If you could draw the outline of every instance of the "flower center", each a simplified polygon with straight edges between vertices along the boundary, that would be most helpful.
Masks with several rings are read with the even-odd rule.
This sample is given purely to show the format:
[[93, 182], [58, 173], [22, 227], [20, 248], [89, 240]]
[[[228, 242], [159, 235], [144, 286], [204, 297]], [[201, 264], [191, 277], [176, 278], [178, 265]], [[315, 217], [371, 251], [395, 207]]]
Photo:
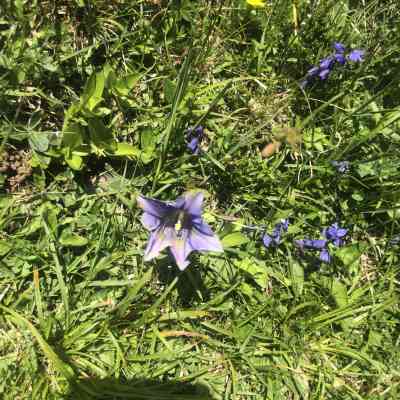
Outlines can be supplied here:
[[180, 236], [184, 225], [185, 219], [185, 212], [183, 211], [179, 211], [177, 214], [177, 215], [175, 223], [174, 228], [177, 233], [178, 236]]

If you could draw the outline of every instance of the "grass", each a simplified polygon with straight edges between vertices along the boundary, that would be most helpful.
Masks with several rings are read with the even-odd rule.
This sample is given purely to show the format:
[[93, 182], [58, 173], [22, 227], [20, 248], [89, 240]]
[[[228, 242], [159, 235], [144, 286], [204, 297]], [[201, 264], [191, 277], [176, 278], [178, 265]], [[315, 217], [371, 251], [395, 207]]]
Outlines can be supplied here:
[[[262, 9], [253, 9], [243, 1], [175, 1], [78, 0], [66, 2], [6, 0], [0, 20], [0, 308], [0, 397], [7, 399], [366, 399], [398, 399], [400, 390], [399, 266], [400, 202], [399, 15], [396, 1], [272, 1]], [[195, 253], [187, 270], [180, 272], [166, 250], [156, 261], [142, 262], [148, 234], [142, 226], [136, 196], [140, 193], [163, 200], [173, 200], [185, 190], [203, 190], [206, 196], [204, 216], [224, 243], [224, 254]], [[366, 51], [365, 62], [336, 68], [327, 81], [315, 81], [302, 90], [299, 85], [309, 68], [331, 52], [334, 40]], [[321, 265], [316, 251], [300, 251], [293, 240], [320, 237], [322, 229], [337, 221], [349, 230], [344, 247], [330, 249], [334, 261]], [[186, 150], [185, 129], [200, 125], [207, 129], [202, 154], [196, 157]], [[265, 249], [260, 238], [264, 227], [269, 233], [282, 218], [289, 218], [290, 225], [279, 246]], [[351, 169], [342, 175], [331, 165], [334, 160], [349, 160]], [[260, 154], [267, 143], [282, 143], [265, 157]]]

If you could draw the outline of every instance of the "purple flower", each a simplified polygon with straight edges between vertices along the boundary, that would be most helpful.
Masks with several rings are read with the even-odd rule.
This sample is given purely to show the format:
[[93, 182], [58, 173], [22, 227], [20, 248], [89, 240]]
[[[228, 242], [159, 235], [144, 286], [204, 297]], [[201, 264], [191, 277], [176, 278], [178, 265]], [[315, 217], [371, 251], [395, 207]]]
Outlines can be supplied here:
[[307, 73], [308, 78], [309, 77], [313, 77], [319, 74], [320, 70], [320, 68], [316, 67], [312, 67], [314, 68], [309, 69]]
[[316, 250], [323, 249], [327, 246], [327, 241], [322, 239], [303, 239], [299, 240], [295, 240], [295, 244], [302, 249], [306, 248], [307, 249], [311, 249]]
[[345, 55], [346, 49], [343, 43], [338, 42], [334, 42], [333, 46], [335, 53], [328, 56], [319, 61], [319, 66], [315, 66], [308, 70], [307, 74], [304, 80], [300, 83], [300, 87], [304, 89], [308, 83], [318, 76], [322, 80], [326, 80], [329, 76], [336, 64], [345, 65], [347, 60], [354, 62], [362, 62], [365, 51], [361, 50], [354, 50], [350, 52], [347, 56]]
[[201, 126], [199, 126], [194, 129], [193, 128], [189, 128], [186, 133], [187, 147], [193, 154], [198, 155], [200, 151], [200, 145], [202, 141], [204, 138], [204, 128]]
[[344, 53], [345, 51], [345, 47], [342, 43], [338, 42], [334, 42], [333, 46], [337, 53]]
[[203, 195], [200, 191], [196, 193], [187, 193], [177, 199], [173, 202], [166, 202], [149, 198], [139, 195], [137, 200], [138, 204], [143, 210], [142, 223], [146, 229], [150, 230], [150, 237], [144, 255], [144, 261], [148, 261], [158, 256], [161, 251], [168, 247], [175, 259], [179, 269], [183, 271], [189, 264], [188, 257], [192, 251], [210, 251], [223, 252], [223, 248], [219, 239], [212, 231], [209, 225], [204, 222], [202, 218], [202, 209]]
[[323, 234], [327, 240], [333, 242], [333, 243], [336, 247], [340, 247], [344, 242], [343, 237], [347, 235], [348, 230], [339, 226], [338, 223], [335, 223], [326, 229], [324, 229]]
[[364, 61], [363, 56], [364, 58], [365, 51], [360, 49], [355, 49], [349, 53], [347, 57], [350, 60], [348, 61], [357, 62], [362, 62]]
[[319, 76], [321, 80], [326, 80], [331, 72], [331, 70], [329, 69], [324, 69], [320, 71]]
[[332, 69], [333, 66], [335, 61], [335, 58], [331, 56], [330, 56], [321, 60], [319, 66], [321, 67], [319, 68], [323, 70], [330, 69], [328, 70]]
[[280, 244], [281, 238], [282, 233], [287, 231], [288, 230], [289, 222], [286, 218], [280, 221], [282, 222], [276, 224], [271, 234], [265, 233], [262, 238], [263, 243], [265, 247], [276, 246]]
[[302, 250], [307, 249], [316, 250], [320, 250], [319, 257], [320, 260], [325, 263], [331, 263], [332, 258], [327, 247], [329, 242], [331, 242], [338, 247], [344, 243], [343, 238], [349, 230], [339, 227], [338, 223], [334, 223], [334, 224], [327, 228], [323, 230], [323, 234], [326, 239], [305, 239], [295, 240], [295, 244]]
[[348, 161], [332, 161], [331, 164], [336, 168], [338, 172], [342, 173], [346, 173], [349, 172], [350, 168], [350, 162]]
[[331, 255], [330, 255], [328, 250], [325, 248], [326, 249], [322, 249], [319, 255], [319, 258], [322, 262], [329, 263], [331, 262]]
[[344, 65], [345, 65], [346, 61], [346, 60], [345, 56], [341, 53], [337, 53], [333, 56], [335, 57], [335, 62], [336, 60], [339, 64]]
[[319, 258], [322, 262], [329, 263], [331, 262], [331, 257], [327, 248], [326, 249], [327, 244], [327, 240], [319, 239], [302, 239], [298, 240], [295, 240], [295, 244], [302, 250], [306, 249], [317, 250], [321, 250], [319, 256]]

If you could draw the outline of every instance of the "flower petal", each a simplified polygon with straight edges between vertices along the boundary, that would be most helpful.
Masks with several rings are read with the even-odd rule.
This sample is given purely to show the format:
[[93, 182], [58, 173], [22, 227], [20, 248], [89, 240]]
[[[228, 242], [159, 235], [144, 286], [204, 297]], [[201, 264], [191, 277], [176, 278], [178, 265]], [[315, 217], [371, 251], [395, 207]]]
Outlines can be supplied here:
[[360, 49], [356, 49], [352, 51], [351, 51], [348, 56], [348, 59], [353, 62], [360, 62], [364, 61], [363, 56], [364, 58], [365, 51]]
[[195, 133], [200, 137], [204, 136], [204, 127], [200, 125], [196, 128], [195, 129]]
[[343, 53], [345, 52], [345, 48], [344, 44], [343, 44], [339, 42], [334, 42], [334, 45], [333, 46], [337, 53]]
[[322, 249], [326, 246], [327, 242], [326, 240], [318, 239], [304, 239], [300, 240], [295, 240], [295, 243], [298, 247], [312, 249]]
[[[331, 56], [325, 58], [320, 61], [320, 69], [322, 70], [326, 70], [326, 69], [330, 70], [333, 66], [335, 58]], [[321, 70], [320, 77], [322, 72]]]
[[175, 211], [173, 206], [164, 202], [159, 200], [153, 199], [140, 195], [137, 198], [137, 202], [140, 207], [146, 212], [158, 218], [162, 219], [170, 213]]
[[208, 224], [203, 222], [199, 223], [195, 223], [192, 228], [189, 235], [189, 241], [191, 246], [193, 250], [202, 251], [208, 251], [223, 252], [223, 247], [217, 235], [214, 234]]
[[185, 229], [182, 229], [179, 234], [180, 235], [175, 234], [171, 242], [170, 247], [171, 252], [174, 257], [178, 267], [182, 272], [189, 264], [187, 258], [193, 249], [188, 238], [189, 234], [189, 230]]
[[329, 263], [331, 262], [331, 257], [328, 250], [327, 249], [323, 249], [320, 253], [319, 258], [322, 262]]
[[183, 197], [184, 198], [184, 202], [183, 209], [189, 214], [194, 217], [200, 218], [202, 213], [202, 204], [204, 196], [202, 192], [197, 192], [193, 193], [189, 192], [190, 193], [186, 193]]
[[317, 75], [320, 71], [321, 70], [317, 67], [313, 67], [307, 71], [307, 76], [309, 77], [313, 77]]
[[336, 235], [338, 238], [342, 238], [343, 237], [347, 234], [348, 230], [344, 228], [339, 228], [336, 233]]
[[280, 224], [281, 224], [282, 229], [284, 229], [284, 231], [287, 231], [289, 226], [289, 220], [287, 219], [282, 219]]
[[344, 65], [346, 63], [346, 59], [344, 55], [341, 53], [336, 53], [334, 56], [336, 61], [340, 63], [342, 65]]
[[329, 69], [323, 69], [319, 74], [320, 79], [322, 80], [326, 80], [331, 72], [331, 70]]
[[309, 243], [307, 241], [306, 246], [308, 245], [310, 248], [317, 249], [321, 249], [325, 247], [328, 241], [319, 239], [320, 240], [310, 240]]
[[197, 154], [198, 154], [199, 150], [199, 138], [195, 137], [191, 139], [189, 143], [187, 143], [187, 147], [192, 153]]
[[141, 218], [141, 221], [144, 227], [148, 230], [152, 231], [156, 229], [160, 226], [162, 222], [161, 219], [154, 215], [146, 212], [144, 212]]
[[268, 248], [269, 247], [273, 244], [273, 238], [268, 234], [264, 234], [262, 238], [262, 239], [264, 246]]
[[170, 227], [161, 227], [151, 233], [149, 239], [144, 255], [144, 261], [148, 261], [158, 256], [160, 252], [170, 245], [172, 240], [174, 236], [174, 229]]

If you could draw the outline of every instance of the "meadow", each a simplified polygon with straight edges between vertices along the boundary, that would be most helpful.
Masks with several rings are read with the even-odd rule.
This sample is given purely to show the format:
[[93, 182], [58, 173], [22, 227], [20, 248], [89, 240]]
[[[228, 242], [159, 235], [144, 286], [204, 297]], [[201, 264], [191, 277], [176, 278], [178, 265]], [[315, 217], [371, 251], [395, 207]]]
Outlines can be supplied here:
[[400, 322], [399, 318], [400, 202], [400, 17], [398, 0], [2, 0], [0, 7], [0, 399], [275, 400], [375, 400], [400, 398]]

